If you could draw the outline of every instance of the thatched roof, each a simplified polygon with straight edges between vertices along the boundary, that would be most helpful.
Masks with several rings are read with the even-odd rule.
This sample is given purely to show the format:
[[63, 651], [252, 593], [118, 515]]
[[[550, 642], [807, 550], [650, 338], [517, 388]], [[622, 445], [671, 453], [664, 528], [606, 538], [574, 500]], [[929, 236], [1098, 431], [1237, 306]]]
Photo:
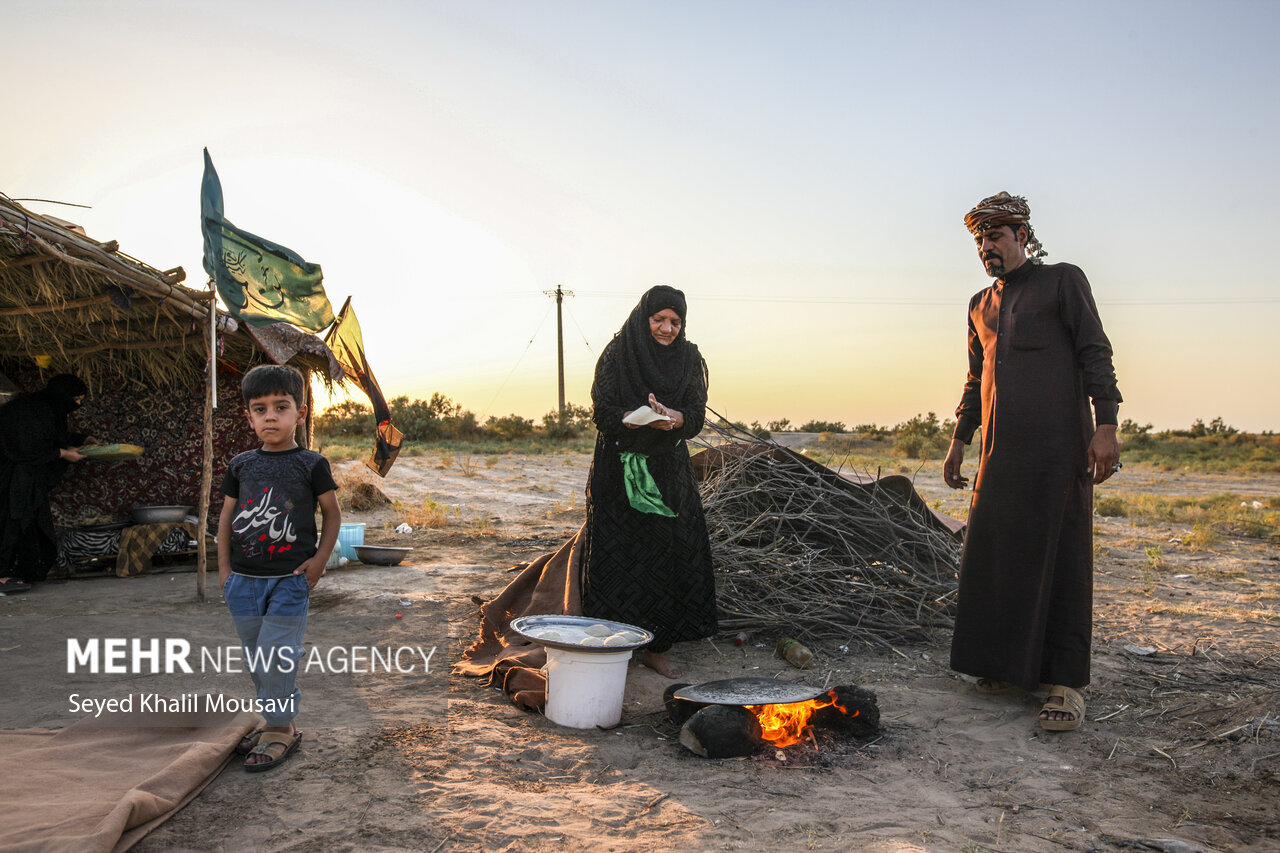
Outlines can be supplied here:
[[[48, 356], [50, 371], [76, 373], [92, 387], [105, 380], [163, 388], [198, 381], [204, 371], [212, 292], [182, 286], [185, 274], [181, 267], [162, 271], [122, 253], [116, 241], [100, 242], [85, 235], [84, 230], [51, 216], [35, 214], [0, 193], [0, 358], [17, 359]], [[219, 310], [217, 322], [225, 336], [223, 356], [244, 368], [263, 359], [254, 340], [229, 316]], [[326, 372], [326, 360], [316, 355], [298, 354], [292, 363]]]

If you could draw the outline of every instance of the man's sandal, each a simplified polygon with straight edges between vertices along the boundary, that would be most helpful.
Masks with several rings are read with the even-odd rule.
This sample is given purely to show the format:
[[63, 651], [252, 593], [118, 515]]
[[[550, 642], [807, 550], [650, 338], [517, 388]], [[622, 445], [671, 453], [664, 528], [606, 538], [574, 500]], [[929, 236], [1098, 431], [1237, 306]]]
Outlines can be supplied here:
[[1059, 720], [1040, 718], [1039, 722], [1041, 729], [1048, 731], [1070, 731], [1078, 728], [1084, 718], [1085, 712], [1085, 703], [1081, 693], [1072, 688], [1059, 685], [1055, 685], [1050, 688], [1048, 696], [1049, 700], [1056, 698], [1062, 699], [1060, 705], [1047, 700], [1041, 709], [1040, 714], [1055, 713], [1065, 713], [1071, 715], [1071, 719]]
[[259, 755], [272, 756], [271, 747], [275, 745], [284, 745], [283, 751], [269, 761], [258, 763], [249, 763], [247, 758], [244, 766], [247, 772], [261, 772], [269, 770], [285, 762], [288, 758], [297, 748], [302, 738], [302, 732], [295, 732], [292, 736], [286, 733], [269, 731], [263, 731], [259, 737], [257, 745], [249, 752], [249, 756]]
[[256, 746], [260, 737], [264, 731], [263, 729], [255, 729], [244, 736], [234, 748], [234, 752], [238, 755], [247, 756]]

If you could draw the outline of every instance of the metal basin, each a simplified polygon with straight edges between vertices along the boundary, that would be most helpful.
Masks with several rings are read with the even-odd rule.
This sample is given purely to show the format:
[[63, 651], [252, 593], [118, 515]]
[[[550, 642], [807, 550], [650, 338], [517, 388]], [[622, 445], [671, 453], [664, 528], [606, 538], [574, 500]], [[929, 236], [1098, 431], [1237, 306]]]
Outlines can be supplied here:
[[382, 546], [372, 545], [357, 545], [353, 546], [359, 560], [366, 564], [391, 566], [398, 565], [412, 549], [411, 547]]
[[[522, 636], [543, 646], [577, 652], [592, 652], [609, 653], [637, 649], [653, 641], [653, 633], [634, 625], [589, 617], [562, 615], [531, 615], [517, 618], [511, 621], [511, 628]], [[625, 633], [634, 639], [627, 641], [615, 640], [607, 644], [594, 642], [586, 630], [599, 625], [609, 634]], [[596, 638], [604, 641], [604, 634]]]
[[728, 679], [683, 687], [674, 693], [675, 698], [704, 704], [734, 705], [791, 704], [811, 700], [823, 694], [823, 689], [774, 679], [745, 677]]
[[166, 523], [182, 523], [193, 510], [192, 506], [174, 506], [151, 506], [135, 507], [130, 510], [130, 514], [136, 524]]

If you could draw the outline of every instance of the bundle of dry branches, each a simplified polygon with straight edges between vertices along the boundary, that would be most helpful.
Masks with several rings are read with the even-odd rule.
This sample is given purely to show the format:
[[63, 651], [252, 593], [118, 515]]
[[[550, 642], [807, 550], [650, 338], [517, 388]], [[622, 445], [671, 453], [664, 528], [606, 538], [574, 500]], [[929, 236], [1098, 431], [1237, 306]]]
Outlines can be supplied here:
[[873, 647], [934, 638], [936, 631], [952, 625], [959, 543], [931, 513], [905, 478], [852, 480], [780, 446], [723, 426], [712, 426], [721, 438], [733, 442], [708, 448], [694, 457], [716, 566], [717, 597], [721, 628], [784, 632], [806, 641], [836, 646], [862, 644]]

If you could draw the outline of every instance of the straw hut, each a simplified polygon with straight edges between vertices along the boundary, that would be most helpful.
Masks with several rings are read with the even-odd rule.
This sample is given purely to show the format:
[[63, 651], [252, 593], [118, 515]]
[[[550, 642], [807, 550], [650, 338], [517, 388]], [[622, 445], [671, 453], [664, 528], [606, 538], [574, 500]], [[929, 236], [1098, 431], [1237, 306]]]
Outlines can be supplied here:
[[[264, 361], [293, 364], [309, 376], [317, 369], [329, 381], [342, 375], [320, 339], [283, 325], [251, 330], [218, 310], [211, 319], [212, 291], [185, 287], [183, 269], [158, 270], [121, 252], [116, 241], [98, 242], [70, 223], [32, 212], [0, 193], [0, 386], [12, 393], [38, 389], [54, 373], [76, 373], [91, 389], [84, 406], [71, 416], [71, 428], [107, 443], [137, 444], [146, 449], [141, 459], [116, 462], [86, 461], [73, 466], [51, 495], [55, 519], [67, 528], [105, 518], [123, 518], [131, 507], [142, 505], [200, 505], [202, 465], [211, 469], [213, 507], [221, 506], [216, 491], [226, 464], [235, 454], [255, 446], [255, 438], [244, 417], [238, 387], [241, 373]], [[210, 328], [216, 328], [218, 405], [206, 419]], [[309, 445], [309, 424], [299, 443]]]

